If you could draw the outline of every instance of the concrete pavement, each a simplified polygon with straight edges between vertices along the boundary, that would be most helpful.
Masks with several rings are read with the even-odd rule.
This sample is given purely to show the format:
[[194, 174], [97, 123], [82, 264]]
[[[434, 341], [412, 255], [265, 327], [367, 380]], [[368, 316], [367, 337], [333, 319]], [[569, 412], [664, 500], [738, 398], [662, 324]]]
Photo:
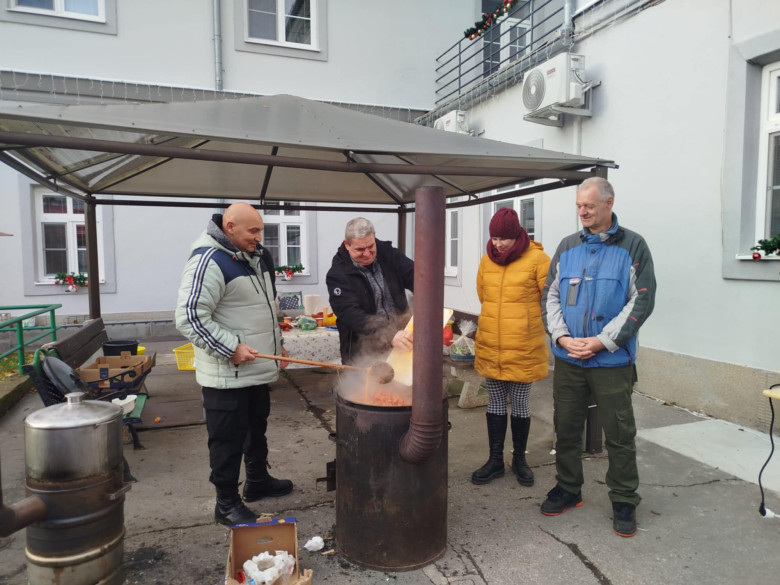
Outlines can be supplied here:
[[[768, 435], [697, 415], [637, 393], [634, 401], [639, 434], [637, 441], [642, 503], [637, 512], [639, 529], [635, 538], [620, 538], [611, 531], [611, 509], [604, 480], [607, 464], [606, 454], [584, 455], [583, 506], [556, 517], [541, 516], [538, 506], [554, 483], [551, 378], [535, 384], [532, 393], [532, 426], [527, 458], [537, 477], [533, 488], [521, 487], [510, 473], [486, 486], [471, 485], [468, 477], [487, 458], [485, 408], [458, 409], [456, 396], [449, 400], [448, 548], [441, 559], [422, 569], [406, 572], [381, 572], [362, 569], [339, 558], [335, 534], [335, 494], [314, 480], [325, 475], [325, 463], [335, 458], [335, 445], [328, 437], [335, 429], [335, 409], [331, 390], [336, 374], [317, 369], [293, 369], [273, 386], [269, 432], [271, 474], [294, 480], [295, 488], [291, 495], [251, 505], [257, 512], [297, 517], [301, 567], [314, 569], [314, 583], [426, 585], [595, 584], [664, 584], [777, 583], [780, 578], [777, 545], [780, 540], [780, 520], [762, 518], [757, 511], [761, 499], [756, 477], [771, 449]], [[157, 365], [147, 380], [151, 398], [146, 409], [164, 413], [186, 412], [177, 420], [173, 414], [156, 424], [145, 415], [146, 429], [140, 433], [144, 451], [125, 445], [125, 455], [138, 482], [133, 485], [125, 504], [125, 564], [128, 584], [222, 583], [230, 531], [213, 523], [214, 493], [208, 481], [206, 433], [198, 412], [200, 393], [192, 372], [177, 371], [171, 350], [183, 342], [144, 340], [147, 351], [158, 351]], [[23, 417], [43, 406], [36, 394], [27, 394], [0, 419], [0, 452], [4, 502], [11, 503], [24, 497]], [[23, 531], [0, 541], [0, 584], [26, 584]], [[780, 512], [780, 455], [770, 461], [763, 478], [767, 507]], [[315, 534], [323, 537], [336, 554], [309, 553], [301, 546]], [[511, 441], [508, 436], [505, 457], [510, 458]]]

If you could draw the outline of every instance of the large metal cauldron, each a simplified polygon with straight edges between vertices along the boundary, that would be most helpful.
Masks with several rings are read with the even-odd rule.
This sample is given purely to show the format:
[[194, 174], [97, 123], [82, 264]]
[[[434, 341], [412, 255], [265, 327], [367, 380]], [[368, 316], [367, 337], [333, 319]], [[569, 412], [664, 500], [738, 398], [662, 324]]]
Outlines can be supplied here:
[[25, 421], [26, 486], [28, 496], [38, 497], [46, 503], [46, 517], [27, 527], [28, 582], [37, 585], [82, 585], [89, 584], [110, 585], [123, 583], [124, 494], [130, 487], [123, 484], [122, 435], [122, 408], [114, 404], [84, 399], [84, 393], [69, 393], [66, 403], [54, 405], [32, 413]]
[[[355, 564], [377, 570], [405, 571], [420, 568], [443, 556], [446, 549], [447, 527], [447, 430], [444, 424], [440, 444], [428, 459], [418, 465], [401, 459], [399, 448], [403, 435], [410, 429], [411, 406], [387, 407], [373, 406], [350, 401], [336, 395], [337, 448], [336, 467], [337, 512], [336, 535], [339, 552], [345, 559]], [[442, 400], [442, 420], [447, 420], [447, 402]]]

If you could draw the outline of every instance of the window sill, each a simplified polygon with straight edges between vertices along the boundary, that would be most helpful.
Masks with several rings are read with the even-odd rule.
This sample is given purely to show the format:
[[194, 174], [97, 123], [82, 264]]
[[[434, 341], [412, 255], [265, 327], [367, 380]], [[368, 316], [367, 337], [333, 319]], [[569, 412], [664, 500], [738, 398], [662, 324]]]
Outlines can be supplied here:
[[312, 45], [308, 45], [296, 43], [291, 43], [264, 39], [252, 38], [250, 37], [245, 39], [245, 43], [250, 43], [256, 45], [260, 45], [304, 51], [316, 52], [320, 51], [319, 47]]
[[[36, 281], [33, 285], [40, 286], [50, 286], [67, 287], [67, 284], [60, 283], [58, 284], [51, 281]], [[105, 284], [105, 280], [99, 280], [97, 284], [101, 285]], [[79, 285], [79, 288], [88, 288], [81, 285]]]
[[7, 2], [0, 2], [0, 22], [8, 22], [27, 25], [40, 26], [100, 34], [117, 35], [116, 8], [117, 0], [104, 0], [104, 12], [99, 16], [86, 15], [75, 13], [57, 13], [52, 11], [31, 9], [15, 6], [10, 7], [6, 6]]
[[737, 254], [734, 258], [741, 261], [780, 261], [780, 255], [772, 254], [774, 255], [763, 256], [758, 260], [753, 259], [752, 253], [750, 254]]
[[40, 10], [17, 7], [9, 7], [8, 11], [13, 13], [26, 14], [49, 17], [67, 19], [77, 21], [90, 22], [102, 24], [106, 24], [106, 21], [105, 17], [69, 12], [58, 12], [50, 10], [40, 9]]

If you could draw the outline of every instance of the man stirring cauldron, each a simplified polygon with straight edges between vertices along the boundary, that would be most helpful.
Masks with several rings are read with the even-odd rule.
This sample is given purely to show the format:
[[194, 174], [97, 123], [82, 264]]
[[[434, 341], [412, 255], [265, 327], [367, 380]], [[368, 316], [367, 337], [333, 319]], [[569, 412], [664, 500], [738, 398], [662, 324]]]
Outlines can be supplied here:
[[361, 355], [375, 355], [386, 353], [393, 347], [411, 351], [413, 343], [412, 332], [402, 331], [410, 316], [405, 290], [413, 291], [414, 281], [414, 262], [388, 242], [376, 239], [374, 225], [368, 220], [358, 216], [347, 223], [344, 240], [334, 257], [326, 278], [330, 305], [337, 318], [342, 364], [350, 364]]
[[292, 481], [274, 479], [268, 472], [266, 430], [270, 407], [269, 384], [276, 381], [279, 373], [287, 364], [255, 357], [259, 353], [288, 356], [283, 347], [276, 312], [273, 262], [269, 253], [260, 245], [264, 223], [257, 210], [247, 203], [239, 202], [229, 206], [223, 215], [215, 214], [204, 232], [191, 247], [191, 255], [183, 271], [176, 312], [176, 328], [192, 342], [195, 354], [196, 378], [202, 389], [207, 428], [211, 472], [210, 480], [216, 487], [215, 521], [227, 526], [256, 521], [257, 515], [244, 506], [238, 491], [241, 462], [243, 457], [246, 474], [244, 501], [253, 502], [265, 497], [278, 497], [290, 493], [293, 488]]

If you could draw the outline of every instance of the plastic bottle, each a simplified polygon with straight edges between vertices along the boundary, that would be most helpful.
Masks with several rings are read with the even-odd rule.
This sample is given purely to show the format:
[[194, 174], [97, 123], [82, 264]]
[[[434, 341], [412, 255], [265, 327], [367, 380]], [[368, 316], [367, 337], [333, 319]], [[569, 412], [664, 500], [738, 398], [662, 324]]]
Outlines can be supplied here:
[[443, 345], [447, 346], [451, 345], [453, 340], [453, 333], [452, 329], [449, 325], [444, 328], [443, 333]]

